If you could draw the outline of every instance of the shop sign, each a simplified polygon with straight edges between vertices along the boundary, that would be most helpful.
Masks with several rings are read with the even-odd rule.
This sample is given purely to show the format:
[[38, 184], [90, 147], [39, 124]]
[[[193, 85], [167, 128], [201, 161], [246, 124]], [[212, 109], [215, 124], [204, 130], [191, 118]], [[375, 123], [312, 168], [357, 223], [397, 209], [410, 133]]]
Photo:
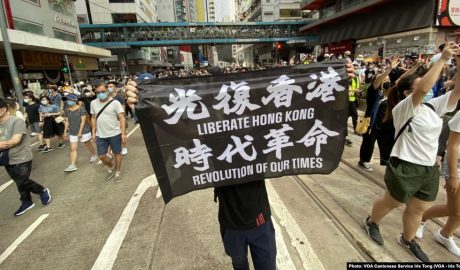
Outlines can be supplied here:
[[76, 27], [76, 25], [75, 21], [67, 17], [59, 15], [56, 14], [54, 17], [54, 21], [57, 23], [73, 27]]
[[25, 69], [37, 68], [42, 69], [59, 69], [62, 63], [62, 55], [53, 53], [40, 52], [34, 51], [21, 51], [21, 55], [22, 63]]
[[88, 70], [86, 71], [92, 70], [96, 70], [98, 69], [97, 60], [94, 58], [78, 56], [68, 56], [69, 64], [70, 62], [73, 66], [73, 69], [78, 71], [79, 70]]
[[43, 73], [24, 73], [23, 75], [22, 73], [22, 78], [25, 80], [39, 80], [44, 78]]
[[346, 51], [352, 51], [353, 49], [354, 42], [351, 40], [347, 40], [349, 41], [344, 41], [336, 43], [325, 45], [325, 52], [329, 53], [338, 54], [343, 53]]
[[438, 10], [436, 18], [436, 25], [441, 26], [460, 26], [460, 0], [438, 0], [438, 6], [437, 8]]

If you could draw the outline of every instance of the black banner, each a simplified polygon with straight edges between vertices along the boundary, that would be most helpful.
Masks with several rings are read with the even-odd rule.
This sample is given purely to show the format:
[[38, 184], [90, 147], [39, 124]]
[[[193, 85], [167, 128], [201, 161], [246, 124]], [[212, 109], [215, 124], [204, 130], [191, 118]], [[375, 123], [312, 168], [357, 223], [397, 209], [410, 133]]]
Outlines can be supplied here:
[[165, 202], [169, 201], [174, 197], [195, 190], [213, 187], [232, 185], [286, 175], [309, 174], [329, 174], [339, 165], [344, 146], [346, 126], [348, 115], [348, 81], [344, 64], [339, 62], [321, 64], [294, 66], [263, 71], [203, 77], [158, 80], [139, 85], [139, 102], [136, 108], [145, 141]]

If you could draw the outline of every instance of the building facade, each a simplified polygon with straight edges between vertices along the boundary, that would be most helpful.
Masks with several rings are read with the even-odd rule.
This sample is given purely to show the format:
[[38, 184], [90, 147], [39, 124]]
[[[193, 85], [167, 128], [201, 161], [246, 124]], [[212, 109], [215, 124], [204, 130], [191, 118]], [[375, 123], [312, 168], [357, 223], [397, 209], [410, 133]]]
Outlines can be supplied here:
[[[403, 1], [389, 0], [376, 0], [370, 1], [358, 0], [325, 1], [317, 0], [308, 0], [303, 2], [302, 9], [317, 10], [320, 17], [318, 21], [300, 29], [307, 32], [317, 32], [319, 36], [319, 42], [325, 52], [330, 53], [342, 53], [347, 50], [353, 51], [356, 56], [360, 54], [369, 59], [378, 60], [380, 51], [385, 56], [396, 54], [403, 55], [409, 55], [413, 54], [420, 55], [436, 53], [437, 47], [452, 35], [454, 27], [442, 27], [437, 22], [436, 18], [442, 6], [446, 7], [448, 0], [407, 0]], [[413, 7], [418, 7], [415, 13]]]
[[[24, 88], [28, 88], [38, 93], [43, 86], [48, 83], [58, 83], [62, 81], [70, 81], [71, 76], [73, 81], [85, 79], [90, 72], [98, 70], [98, 58], [111, 56], [111, 51], [83, 45], [81, 42], [75, 6], [72, 0], [17, 0], [15, 1], [0, 1], [4, 6], [8, 29], [8, 34], [12, 47], [16, 65]], [[12, 86], [11, 80], [4, 52], [0, 50], [0, 96], [8, 95]], [[65, 57], [67, 57], [72, 74], [62, 72], [65, 61]]]

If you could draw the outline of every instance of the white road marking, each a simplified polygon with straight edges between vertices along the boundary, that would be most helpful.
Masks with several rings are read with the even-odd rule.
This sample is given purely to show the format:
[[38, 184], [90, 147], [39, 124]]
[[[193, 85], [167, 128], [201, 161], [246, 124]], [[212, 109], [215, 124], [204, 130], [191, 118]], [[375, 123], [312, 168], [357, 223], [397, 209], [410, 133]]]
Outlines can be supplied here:
[[101, 251], [92, 268], [92, 270], [108, 270], [112, 269], [114, 263], [117, 258], [119, 250], [129, 228], [131, 222], [141, 199], [143, 195], [149, 188], [157, 185], [157, 181], [155, 175], [151, 175], [143, 180], [139, 185], [137, 189], [127, 205], [118, 221], [108, 238]]
[[159, 187], [156, 194], [156, 199], [157, 199], [161, 197], [162, 197], [161, 189]]
[[266, 180], [266, 185], [268, 194], [270, 198], [270, 204], [276, 215], [280, 221], [280, 225], [284, 227], [291, 241], [291, 245], [297, 250], [297, 254], [300, 258], [302, 262], [303, 269], [308, 270], [308, 269], [317, 270], [323, 270], [325, 269], [323, 265], [311, 245], [311, 244], [284, 204], [270, 182]]
[[29, 146], [32, 147], [36, 145], [40, 143], [39, 142], [35, 142], [37, 143], [33, 143], [33, 144]]
[[0, 256], [0, 264], [7, 259], [8, 256], [26, 239], [43, 221], [45, 219], [49, 216], [49, 214], [45, 214], [43, 215], [42, 215], [31, 225], [8, 247]]
[[11, 180], [5, 183], [0, 186], [0, 192], [2, 192], [4, 190], [14, 182], [15, 181]]
[[271, 219], [275, 229], [276, 244], [277, 250], [276, 262], [277, 266], [278, 269], [295, 270], [296, 270], [296, 268], [288, 251], [284, 240], [283, 237], [280, 226], [279, 226], [274, 217], [271, 218], [273, 219]]
[[[141, 126], [139, 125], [138, 125], [130, 132], [129, 133], [127, 136], [128, 138]], [[100, 160], [95, 164], [99, 165], [102, 164], [102, 161]]]

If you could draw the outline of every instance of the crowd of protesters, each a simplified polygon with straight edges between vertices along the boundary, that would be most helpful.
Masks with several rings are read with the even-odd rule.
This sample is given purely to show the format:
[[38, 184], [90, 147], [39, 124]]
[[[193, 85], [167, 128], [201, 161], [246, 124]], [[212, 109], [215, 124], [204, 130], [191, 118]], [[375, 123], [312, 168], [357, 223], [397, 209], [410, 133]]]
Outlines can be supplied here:
[[[460, 135], [460, 113], [456, 113], [460, 96], [460, 77], [457, 66], [460, 49], [455, 43], [439, 46], [440, 52], [430, 59], [392, 56], [387, 61], [366, 63], [360, 54], [353, 60], [349, 51], [340, 56], [323, 54], [316, 58], [310, 55], [294, 60], [295, 64], [306, 64], [343, 59], [347, 61], [347, 71], [350, 78], [349, 97], [349, 114], [352, 118], [353, 131], [362, 137], [358, 167], [372, 174], [371, 159], [376, 141], [380, 150], [380, 165], [386, 166], [385, 177], [386, 191], [382, 197], [375, 200], [369, 216], [365, 218], [364, 226], [371, 239], [381, 246], [385, 243], [378, 226], [382, 219], [395, 208], [405, 204], [402, 233], [397, 238], [398, 243], [412, 254], [418, 261], [429, 262], [429, 258], [415, 239], [423, 237], [424, 227], [428, 220], [436, 217], [447, 216], [448, 220], [445, 227], [435, 233], [434, 238], [452, 253], [460, 257], [460, 250], [453, 238], [453, 234], [460, 225], [460, 198], [458, 174]], [[38, 136], [40, 144], [37, 150], [46, 153], [52, 152], [51, 138], [58, 137], [58, 148], [65, 147], [66, 140], [70, 140], [70, 162], [65, 171], [72, 172], [78, 169], [76, 162], [79, 142], [84, 144], [89, 154], [89, 162], [94, 163], [99, 159], [107, 168], [106, 180], [121, 181], [121, 156], [127, 154], [126, 119], [129, 113], [136, 119], [136, 115], [127, 101], [137, 99], [136, 80], [192, 77], [243, 72], [265, 68], [235, 68], [211, 68], [168, 70], [141, 74], [132, 78], [120, 78], [106, 82], [102, 80], [91, 84], [82, 83], [77, 87], [49, 85], [38, 97], [28, 90], [24, 94], [24, 115], [13, 100], [0, 100], [0, 130], [4, 125], [14, 126], [8, 143], [16, 147], [28, 148], [28, 141], [20, 138], [28, 138], [27, 123], [33, 136]], [[220, 188], [216, 188], [215, 195], [219, 202], [219, 219], [224, 247], [232, 262], [235, 269], [248, 269], [247, 248], [251, 248], [255, 269], [276, 269], [276, 246], [273, 226], [270, 221], [270, 206], [264, 182], [258, 181], [247, 184]], [[33, 206], [29, 192], [40, 194], [43, 203], [48, 204], [51, 199], [50, 191], [29, 178], [33, 155], [24, 149], [23, 160], [14, 155], [6, 169], [9, 175], [17, 182], [22, 204], [15, 215], [21, 215]], [[438, 166], [442, 166], [443, 175], [446, 179], [447, 205], [430, 206], [437, 198], [440, 172]], [[360, 99], [366, 101], [363, 119], [369, 118], [364, 132], [358, 132]], [[27, 173], [18, 176], [18, 164], [27, 163]], [[264, 224], [254, 224], [261, 214]], [[4, 140], [0, 140], [0, 150], [6, 149]], [[261, 250], [252, 249], [253, 245], [259, 245]], [[346, 144], [352, 146], [351, 140], [347, 139]]]

